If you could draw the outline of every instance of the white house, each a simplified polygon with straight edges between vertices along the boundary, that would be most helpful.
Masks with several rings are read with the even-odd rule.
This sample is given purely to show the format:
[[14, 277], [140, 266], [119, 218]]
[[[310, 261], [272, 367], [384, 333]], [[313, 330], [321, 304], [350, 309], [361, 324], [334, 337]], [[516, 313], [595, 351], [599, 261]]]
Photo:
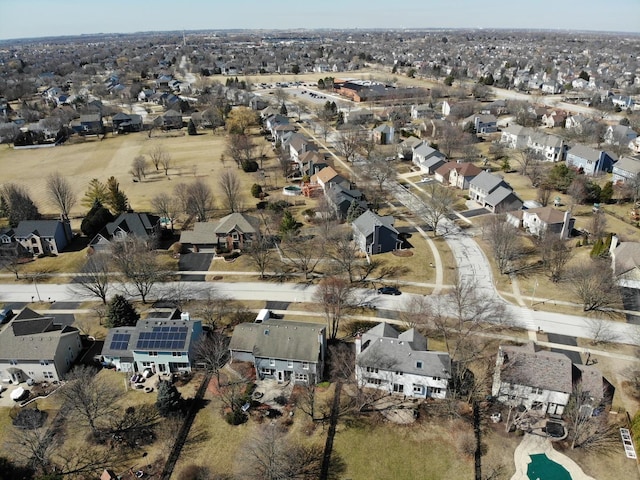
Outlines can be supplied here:
[[409, 397], [422, 398], [446, 398], [451, 372], [451, 361], [447, 352], [427, 351], [427, 340], [414, 328], [401, 333], [387, 323], [381, 323], [356, 338], [356, 379], [359, 385]]

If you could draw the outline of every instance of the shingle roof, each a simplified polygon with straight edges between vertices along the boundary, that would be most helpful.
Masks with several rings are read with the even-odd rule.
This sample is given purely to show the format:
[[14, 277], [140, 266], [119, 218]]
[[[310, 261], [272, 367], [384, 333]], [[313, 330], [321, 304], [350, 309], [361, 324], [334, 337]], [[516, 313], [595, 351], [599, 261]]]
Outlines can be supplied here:
[[151, 214], [143, 213], [121, 213], [114, 221], [107, 224], [104, 229], [110, 238], [118, 228], [127, 232], [144, 238], [149, 235], [149, 233], [159, 221], [159, 217]]
[[220, 219], [216, 225], [215, 229], [215, 233], [220, 234], [226, 234], [234, 230], [236, 230], [241, 233], [255, 233], [259, 231], [260, 220], [258, 218], [247, 215], [241, 213], [235, 212]]
[[509, 197], [513, 195], [514, 197], [518, 198], [516, 194], [511, 190], [503, 186], [500, 186], [494, 190], [488, 195], [484, 199], [485, 203], [489, 205], [494, 207], [498, 205]]
[[251, 352], [255, 357], [293, 360], [311, 362], [318, 362], [321, 346], [319, 335], [324, 335], [325, 325], [290, 321], [270, 320], [262, 323], [244, 323], [236, 326], [231, 339], [229, 349], [233, 351]]
[[572, 393], [572, 362], [568, 357], [560, 353], [545, 351], [535, 351], [533, 345], [529, 344], [525, 346], [501, 346], [500, 349], [505, 356], [500, 375], [501, 381], [519, 385], [566, 393]]
[[565, 212], [555, 209], [549, 206], [544, 207], [536, 208], [529, 209], [524, 212], [528, 215], [535, 215], [543, 222], [548, 225], [564, 223]]
[[628, 172], [632, 174], [636, 174], [640, 173], [640, 158], [623, 156], [625, 157], [620, 158], [616, 164], [615, 163], [614, 169], [619, 171]]
[[413, 329], [400, 333], [386, 322], [382, 322], [362, 335], [362, 351], [356, 360], [360, 366], [368, 366], [393, 371], [433, 377], [450, 378], [451, 365], [450, 356], [446, 352], [427, 351], [427, 341], [417, 330]]
[[579, 158], [582, 158], [588, 160], [594, 161], [594, 162], [599, 160], [601, 153], [601, 151], [596, 150], [590, 147], [580, 144], [573, 146], [568, 152], [568, 155], [573, 155]]
[[367, 237], [373, 233], [376, 227], [385, 227], [398, 235], [398, 231], [393, 226], [395, 220], [393, 216], [380, 216], [369, 210], [366, 211], [352, 222], [352, 226], [360, 232], [365, 237]]
[[640, 243], [636, 242], [621, 242], [614, 251], [615, 256], [614, 269], [614, 274], [618, 276], [635, 269], [640, 265]]
[[58, 229], [62, 222], [58, 220], [24, 220], [26, 221], [21, 221], [15, 230], [15, 238], [25, 238], [32, 234], [35, 234], [41, 237], [54, 237], [57, 229]]
[[506, 183], [503, 178], [486, 171], [481, 171], [472, 181], [471, 179], [470, 185], [483, 191], [487, 192], [491, 192], [495, 189], [500, 185]]

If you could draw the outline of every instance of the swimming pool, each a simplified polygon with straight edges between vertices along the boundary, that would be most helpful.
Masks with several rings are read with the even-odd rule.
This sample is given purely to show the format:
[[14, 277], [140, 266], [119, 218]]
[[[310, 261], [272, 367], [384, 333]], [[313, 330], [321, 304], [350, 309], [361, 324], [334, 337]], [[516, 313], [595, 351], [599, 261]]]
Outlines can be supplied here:
[[544, 454], [531, 454], [530, 457], [532, 461], [528, 466], [527, 475], [530, 480], [572, 480], [572, 479], [568, 471], [561, 465], [551, 460]]

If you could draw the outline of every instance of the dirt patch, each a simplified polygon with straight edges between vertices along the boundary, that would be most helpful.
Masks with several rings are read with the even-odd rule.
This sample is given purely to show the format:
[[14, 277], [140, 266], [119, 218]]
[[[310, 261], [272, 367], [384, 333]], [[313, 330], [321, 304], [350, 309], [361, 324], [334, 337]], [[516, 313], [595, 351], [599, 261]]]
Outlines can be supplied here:
[[394, 252], [393, 250], [393, 255], [399, 257], [410, 257], [414, 255], [414, 254], [412, 251], [408, 250], [395, 250]]

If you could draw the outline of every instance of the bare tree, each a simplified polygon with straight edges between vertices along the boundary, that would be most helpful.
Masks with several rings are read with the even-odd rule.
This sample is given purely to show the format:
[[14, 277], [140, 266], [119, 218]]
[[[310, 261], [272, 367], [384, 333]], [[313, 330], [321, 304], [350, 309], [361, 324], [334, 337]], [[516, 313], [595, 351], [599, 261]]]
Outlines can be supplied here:
[[119, 398], [119, 392], [96, 376], [97, 372], [95, 368], [84, 366], [77, 366], [66, 375], [66, 384], [56, 392], [63, 400], [71, 415], [75, 415], [79, 421], [87, 425], [95, 437], [102, 428], [106, 427], [113, 415], [119, 408], [116, 403]]
[[4, 269], [15, 275], [15, 280], [20, 280], [20, 272], [24, 264], [32, 260], [32, 256], [16, 245], [14, 249], [5, 251], [1, 257], [0, 255], [0, 269]]
[[205, 325], [207, 325], [212, 329], [219, 325], [225, 315], [232, 311], [233, 307], [231, 299], [225, 296], [218, 294], [210, 289], [206, 289], [206, 297], [203, 303], [202, 303], [197, 307], [196, 312], [203, 320]]
[[167, 172], [168, 166], [170, 162], [170, 156], [163, 144], [156, 144], [152, 150], [148, 154], [154, 167], [157, 172], [162, 165], [164, 169], [164, 165], [167, 164], [167, 169], [165, 169], [165, 175]]
[[239, 459], [239, 477], [251, 480], [317, 480], [320, 476], [323, 454], [323, 449], [321, 445], [314, 444], [308, 445], [289, 439], [286, 432], [277, 425], [268, 424], [263, 427], [257, 433], [242, 450], [242, 459]]
[[482, 231], [483, 237], [488, 241], [500, 272], [503, 274], [508, 272], [513, 262], [521, 253], [521, 240], [515, 227], [506, 221], [504, 215], [493, 215], [483, 227]]
[[108, 294], [110, 287], [110, 277], [111, 271], [109, 259], [107, 254], [97, 253], [89, 257], [82, 271], [73, 281], [70, 288], [73, 292], [81, 296], [94, 297], [100, 299], [106, 306]]
[[281, 252], [289, 264], [293, 265], [300, 273], [304, 274], [305, 280], [308, 280], [315, 270], [317, 266], [322, 260], [324, 256], [324, 251], [318, 238], [313, 236], [307, 237], [295, 237], [290, 235], [285, 237], [284, 241], [280, 245]]
[[274, 264], [274, 255], [273, 244], [268, 237], [260, 237], [260, 238], [253, 240], [250, 246], [246, 248], [246, 252], [254, 265], [257, 267], [260, 274], [261, 279], [265, 278], [265, 272]]
[[223, 202], [228, 210], [232, 213], [236, 212], [242, 209], [241, 191], [240, 182], [236, 173], [231, 170], [224, 170], [220, 176], [218, 184], [223, 193]]
[[425, 201], [425, 208], [423, 212], [425, 219], [432, 230], [434, 236], [437, 236], [437, 228], [441, 220], [445, 218], [451, 211], [456, 199], [456, 195], [454, 191], [443, 186], [436, 182], [432, 182], [426, 186], [427, 197]]
[[182, 209], [187, 215], [194, 215], [198, 221], [204, 222], [207, 220], [209, 211], [213, 208], [213, 195], [210, 188], [203, 180], [199, 179], [190, 184], [179, 184], [173, 189], [179, 201]]
[[65, 218], [69, 218], [69, 213], [77, 201], [77, 197], [69, 181], [58, 172], [48, 175], [46, 182], [47, 193], [50, 201], [59, 208], [61, 215]]
[[610, 454], [616, 450], [619, 444], [619, 425], [610, 422], [607, 415], [592, 416], [593, 406], [590, 392], [584, 391], [580, 382], [575, 387], [569, 402], [565, 410], [564, 415], [567, 419], [572, 449], [581, 447], [584, 451]]
[[560, 281], [564, 272], [566, 265], [571, 258], [571, 251], [564, 241], [557, 234], [544, 231], [536, 243], [541, 257], [543, 266], [547, 271], [552, 282], [556, 283]]
[[238, 168], [241, 168], [243, 163], [251, 161], [253, 157], [255, 145], [252, 139], [248, 135], [240, 134], [233, 134], [229, 136], [226, 153], [235, 161]]
[[608, 261], [604, 259], [595, 259], [590, 261], [584, 262], [570, 269], [567, 273], [566, 280], [570, 289], [582, 302], [584, 311], [608, 311], [614, 308], [621, 306], [621, 298], [620, 293]]
[[220, 381], [220, 370], [227, 361], [229, 354], [229, 338], [218, 332], [210, 332], [209, 334], [203, 335], [194, 348], [194, 355], [197, 363], [201, 366], [208, 372], [215, 374], [219, 385]]
[[128, 283], [122, 284], [127, 291], [127, 284], [131, 283], [132, 291], [126, 292], [131, 295], [138, 295], [145, 304], [148, 296], [156, 283], [160, 282], [164, 279], [165, 275], [157, 260], [155, 252], [150, 249], [148, 243], [143, 239], [134, 236], [130, 236], [123, 240], [112, 243], [112, 247], [111, 254], [116, 267], [122, 274]]
[[373, 151], [365, 159], [365, 161], [359, 169], [360, 172], [363, 177], [374, 182], [377, 187], [381, 195], [388, 180], [395, 178], [396, 174], [396, 170], [394, 164], [386, 158], [379, 152]]
[[590, 240], [594, 242], [598, 240], [602, 240], [606, 236], [607, 220], [605, 214], [600, 210], [592, 213], [591, 218], [587, 226], [587, 230], [589, 233]]
[[352, 162], [359, 150], [363, 141], [363, 137], [361, 132], [354, 129], [346, 130], [339, 133], [335, 143], [335, 147], [339, 154], [344, 157], [347, 162]]
[[516, 162], [520, 165], [520, 175], [524, 176], [528, 176], [528, 170], [529, 166], [538, 161], [539, 157], [536, 152], [529, 148], [525, 148], [525, 149], [518, 151], [518, 153], [515, 157]]
[[339, 332], [341, 322], [345, 314], [346, 314], [358, 304], [355, 290], [352, 283], [340, 277], [331, 276], [321, 280], [316, 290], [315, 299], [321, 306], [327, 322], [328, 332], [328, 338], [332, 340], [336, 339]]
[[143, 178], [146, 178], [146, 171], [147, 163], [146, 159], [143, 155], [139, 155], [134, 158], [130, 172], [134, 178], [141, 182]]
[[155, 212], [170, 221], [172, 232], [174, 228], [174, 220], [177, 215], [179, 207], [177, 199], [164, 191], [155, 196], [151, 200], [151, 205]]
[[620, 340], [611, 323], [607, 320], [592, 318], [587, 318], [585, 321], [585, 325], [590, 335], [591, 340], [591, 344], [596, 345], [601, 344], [612, 343]]

